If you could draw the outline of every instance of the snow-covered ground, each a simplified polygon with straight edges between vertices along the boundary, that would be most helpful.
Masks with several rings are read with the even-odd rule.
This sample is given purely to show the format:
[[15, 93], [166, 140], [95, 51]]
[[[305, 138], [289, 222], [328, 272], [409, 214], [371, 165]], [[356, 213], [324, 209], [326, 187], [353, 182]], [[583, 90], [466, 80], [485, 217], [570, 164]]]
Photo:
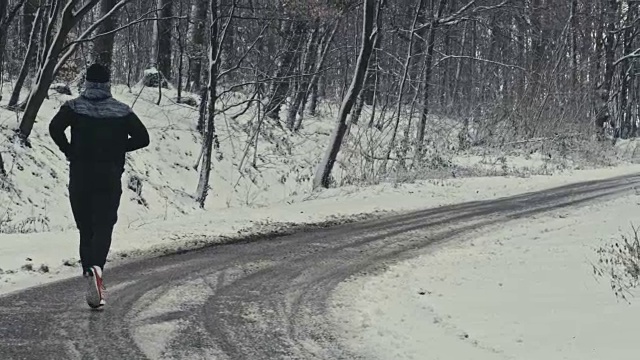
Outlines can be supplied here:
[[[298, 202], [317, 196], [310, 186], [314, 171], [328, 144], [337, 108], [326, 101], [315, 117], [307, 117], [300, 134], [294, 134], [277, 126], [272, 120], [258, 118], [253, 109], [241, 115], [242, 107], [235, 108], [216, 118], [216, 128], [221, 148], [216, 151], [211, 182], [212, 188], [205, 207], [212, 212], [234, 207], [252, 208]], [[194, 195], [198, 179], [197, 165], [201, 149], [201, 138], [196, 129], [197, 109], [175, 103], [175, 91], [165, 90], [160, 106], [156, 105], [158, 90], [116, 86], [113, 90], [114, 97], [132, 106], [150, 130], [151, 146], [131, 155], [128, 159], [123, 179], [124, 193], [119, 220], [133, 229], [149, 221], [169, 219], [198, 212]], [[430, 119], [427, 141], [430, 161], [419, 170], [406, 174], [396, 172], [389, 166], [389, 173], [379, 174], [379, 163], [374, 165], [371, 159], [382, 157], [390, 138], [389, 131], [381, 132], [365, 125], [352, 127], [333, 172], [336, 183], [340, 185], [375, 183], [381, 179], [389, 183], [412, 181], [416, 179], [480, 176], [528, 176], [534, 174], [553, 174], [568, 169], [584, 168], [584, 164], [573, 158], [582, 151], [575, 151], [567, 156], [557, 156], [542, 144], [531, 147], [531, 151], [508, 154], [480, 149], [461, 154], [451, 150], [457, 143], [458, 122], [434, 118]], [[64, 101], [74, 97], [51, 92], [50, 98], [44, 102], [31, 136], [31, 148], [20, 147], [11, 140], [20, 118], [18, 114], [0, 108], [0, 149], [8, 175], [5, 180], [0, 179], [0, 233], [21, 232], [63, 231], [75, 227], [69, 209], [66, 185], [68, 164], [48, 135], [48, 123]], [[221, 108], [242, 100], [242, 94], [233, 94], [221, 100]], [[5, 87], [4, 99], [9, 99], [9, 87]], [[143, 184], [139, 195], [136, 190], [138, 183]]]
[[593, 264], [599, 264], [596, 249], [632, 232], [631, 223], [638, 225], [639, 194], [631, 195], [574, 209], [565, 209], [484, 229], [453, 242], [429, 249], [420, 257], [390, 266], [382, 273], [353, 279], [340, 285], [333, 299], [333, 311], [340, 336], [348, 346], [369, 359], [472, 359], [476, 360], [503, 359], [557, 359], [594, 360], [609, 359], [626, 360], [637, 359], [640, 349], [637, 337], [640, 303], [632, 297], [630, 303], [616, 299], [606, 278], [593, 276]]
[[[318, 116], [308, 118], [300, 134], [292, 134], [267, 120], [261, 124], [251, 111], [234, 119], [233, 112], [216, 118], [220, 145], [214, 164], [211, 183], [213, 187], [205, 211], [196, 208], [194, 196], [198, 175], [194, 168], [200, 152], [200, 139], [196, 129], [197, 109], [174, 103], [175, 91], [165, 90], [160, 106], [156, 105], [157, 90], [118, 86], [113, 89], [114, 97], [132, 106], [150, 130], [152, 146], [129, 156], [123, 179], [124, 193], [110, 261], [117, 261], [201, 246], [243, 236], [277, 230], [292, 225], [342, 220], [347, 217], [384, 211], [402, 211], [472, 200], [485, 199], [536, 190], [592, 178], [601, 178], [640, 170], [637, 166], [575, 172], [567, 170], [584, 167], [570, 156], [558, 159], [542, 148], [529, 154], [504, 154], [479, 151], [457, 154], [446, 151], [457, 142], [456, 124], [431, 118], [427, 140], [438, 163], [411, 174], [374, 174], [366, 154], [381, 155], [389, 135], [373, 128], [354, 126], [334, 170], [335, 180], [343, 187], [317, 192], [311, 190], [311, 178], [327, 144], [336, 110], [330, 103], [319, 109]], [[16, 146], [11, 139], [19, 118], [15, 113], [0, 108], [0, 148], [8, 175], [0, 184], [0, 293], [77, 274], [77, 238], [67, 197], [67, 163], [48, 136], [48, 122], [64, 101], [73, 97], [52, 93], [42, 108], [30, 139], [32, 148]], [[626, 142], [623, 149], [625, 158], [635, 158], [635, 143]], [[381, 177], [385, 183], [362, 188], [362, 180], [374, 181]], [[141, 182], [142, 190], [139, 195], [129, 183], [131, 178]], [[241, 93], [222, 100], [222, 104], [234, 103]], [[499, 177], [467, 178], [473, 175], [490, 175]], [[533, 174], [557, 174], [553, 176], [530, 176]]]
[[[169, 219], [155, 219], [133, 226], [126, 222], [120, 222], [116, 227], [115, 237], [109, 259], [112, 264], [136, 258], [150, 256], [223, 242], [252, 235], [282, 230], [293, 225], [315, 224], [330, 221], [340, 221], [383, 212], [415, 210], [468, 201], [483, 200], [535, 191], [582, 181], [601, 179], [640, 172], [640, 164], [597, 170], [584, 170], [553, 176], [533, 176], [528, 178], [508, 177], [491, 177], [422, 181], [411, 184], [383, 184], [364, 188], [352, 186], [316, 193], [314, 198], [302, 202], [274, 205], [267, 208], [233, 208], [199, 212]], [[73, 229], [64, 231], [29, 234], [0, 234], [0, 294], [59, 279], [78, 275], [77, 234]], [[40, 271], [44, 264], [47, 271]]]
[[[198, 161], [201, 149], [201, 138], [196, 129], [198, 115], [197, 108], [175, 104], [175, 91], [165, 90], [160, 106], [156, 106], [157, 90], [116, 86], [113, 90], [114, 97], [131, 106], [148, 128], [151, 136], [151, 146], [129, 156], [123, 178], [124, 194], [120, 213], [122, 221], [135, 226], [149, 220], [171, 218], [197, 211], [195, 196], [199, 172], [194, 168]], [[217, 153], [211, 180], [212, 190], [206, 204], [210, 210], [244, 206], [260, 206], [287, 201], [308, 195], [311, 189], [308, 185], [313, 171], [313, 163], [326, 144], [320, 128], [330, 129], [331, 124], [308, 122], [313, 131], [302, 136], [293, 136], [284, 130], [264, 123], [256, 144], [255, 137], [256, 119], [247, 113], [235, 120], [230, 117], [218, 117], [217, 130], [221, 147]], [[0, 232], [60, 231], [74, 227], [68, 205], [66, 184], [68, 164], [48, 135], [48, 124], [63, 102], [74, 97], [51, 93], [51, 98], [44, 103], [30, 139], [32, 148], [17, 146], [11, 139], [19, 119], [16, 114], [0, 108], [0, 147], [9, 177], [1, 186], [0, 197]], [[137, 195], [135, 184], [139, 181], [142, 185], [141, 194]]]
[[[198, 176], [194, 168], [200, 151], [195, 109], [172, 103], [170, 90], [159, 107], [155, 105], [156, 90], [116, 88], [114, 96], [133, 106], [151, 132], [152, 146], [129, 157], [125, 173], [123, 201], [108, 266], [136, 259], [224, 242], [237, 238], [282, 231], [295, 226], [341, 222], [391, 212], [409, 211], [469, 201], [493, 199], [584, 181], [601, 179], [640, 172], [640, 165], [624, 164], [610, 168], [579, 170], [587, 165], [569, 156], [559, 159], [554, 152], [534, 151], [528, 155], [477, 151], [453, 154], [440, 152], [454, 145], [458, 138], [447, 123], [429, 134], [435, 163], [417, 172], [376, 174], [366, 156], [378, 157], [388, 138], [372, 129], [353, 126], [334, 173], [339, 188], [313, 192], [309, 183], [333, 125], [330, 105], [308, 120], [302, 133], [293, 135], [273, 124], [261, 125], [256, 137], [257, 119], [248, 114], [236, 118], [218, 116], [218, 132], [221, 144], [212, 175], [213, 190], [205, 210], [197, 209], [193, 196]], [[613, 201], [507, 223], [434, 249], [415, 259], [391, 266], [388, 271], [374, 276], [353, 279], [340, 286], [334, 298], [334, 313], [347, 346], [374, 359], [635, 359], [640, 348], [635, 341], [640, 305], [617, 302], [605, 280], [597, 281], [591, 274], [596, 248], [629, 228], [640, 202], [635, 195]], [[45, 103], [31, 138], [32, 148], [17, 147], [10, 139], [18, 117], [0, 108], [0, 147], [9, 176], [0, 183], [0, 294], [78, 275], [78, 243], [66, 192], [67, 165], [47, 135], [47, 123], [67, 96], [53, 95]], [[627, 141], [617, 144], [617, 159], [637, 160], [637, 142]], [[140, 196], [128, 184], [130, 178], [139, 179], [143, 186]], [[380, 185], [363, 186], [363, 182], [382, 180]]]
[[[216, 118], [220, 146], [213, 166], [211, 195], [207, 198], [206, 211], [198, 210], [194, 197], [198, 176], [194, 166], [198, 161], [201, 140], [196, 130], [197, 109], [174, 103], [175, 91], [165, 90], [160, 106], [156, 105], [157, 90], [117, 86], [113, 89], [114, 97], [132, 106], [150, 130], [152, 145], [133, 154], [128, 159], [123, 180], [124, 191], [111, 261], [201, 246], [255, 233], [272, 231], [292, 224], [332, 221], [342, 217], [385, 210], [395, 211], [422, 208], [460, 201], [488, 198], [539, 189], [591, 177], [602, 177], [635, 170], [631, 167], [575, 173], [566, 170], [584, 167], [570, 156], [563, 158], [554, 157], [542, 147], [530, 153], [502, 154], [478, 149], [472, 153], [447, 152], [456, 145], [459, 124], [434, 118], [430, 120], [427, 141], [435, 163], [410, 174], [377, 174], [368, 156], [381, 157], [390, 134], [365, 126], [353, 126], [334, 170], [334, 177], [340, 188], [317, 192], [311, 190], [313, 172], [327, 145], [337, 109], [329, 102], [320, 108], [317, 116], [307, 118], [300, 134], [292, 134], [269, 120], [260, 121], [251, 110], [234, 118], [238, 108]], [[0, 150], [9, 176], [0, 180], [0, 293], [77, 273], [77, 237], [69, 205], [66, 187], [68, 164], [48, 136], [48, 122], [64, 101], [73, 97], [51, 92], [39, 114], [30, 139], [32, 147], [17, 146], [12, 140], [13, 130], [18, 124], [19, 116], [0, 107]], [[242, 99], [242, 94], [234, 94], [220, 101], [222, 106]], [[626, 158], [634, 157], [636, 147], [627, 145]], [[375, 182], [382, 178], [383, 184], [362, 188], [363, 182]], [[473, 175], [512, 176], [518, 177], [466, 178]], [[551, 177], [529, 177], [533, 174], [562, 174]], [[138, 181], [142, 186], [140, 193], [135, 192]], [[399, 184], [407, 181], [416, 181], [412, 184]]]

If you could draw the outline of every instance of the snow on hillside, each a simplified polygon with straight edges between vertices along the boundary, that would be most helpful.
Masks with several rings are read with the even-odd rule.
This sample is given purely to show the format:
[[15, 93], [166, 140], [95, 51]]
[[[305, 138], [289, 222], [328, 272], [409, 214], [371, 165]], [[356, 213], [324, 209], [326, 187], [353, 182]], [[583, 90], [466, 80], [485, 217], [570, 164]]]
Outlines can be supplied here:
[[[151, 89], [129, 91], [126, 87], [115, 87], [114, 97], [132, 106], [150, 130], [152, 145], [130, 156], [123, 181], [125, 191], [121, 212], [121, 221], [133, 224], [156, 218], [169, 218], [193, 212], [195, 207], [194, 195], [198, 177], [194, 168], [200, 153], [200, 140], [195, 128], [198, 110], [173, 103], [171, 91], [165, 92], [160, 106], [156, 106], [157, 90]], [[311, 134], [304, 137], [291, 137], [282, 130], [267, 130], [257, 143], [258, 151], [254, 168], [253, 149], [247, 150], [247, 140], [253, 136], [246, 124], [252, 119], [244, 118], [237, 122], [226, 118], [217, 124], [221, 147], [211, 183], [214, 190], [206, 206], [210, 209], [223, 208], [231, 206], [255, 206], [284, 201], [290, 197], [309, 191], [308, 183], [317, 157], [324, 145], [323, 136]], [[31, 137], [32, 149], [24, 149], [10, 143], [11, 131], [17, 123], [16, 114], [0, 109], [0, 122], [2, 136], [0, 144], [9, 174], [7, 191], [0, 193], [4, 222], [15, 224], [31, 219], [42, 224], [30, 226], [35, 230], [57, 230], [69, 228], [73, 224], [66, 201], [67, 164], [49, 137], [47, 129], [48, 123], [63, 102], [72, 97], [55, 94], [43, 107]], [[128, 187], [131, 177], [141, 179], [142, 187], [141, 197]], [[248, 155], [239, 169], [245, 151]]]
[[[207, 209], [212, 210], [233, 207], [255, 207], [301, 201], [312, 195], [311, 181], [315, 168], [327, 145], [337, 109], [330, 104], [320, 108], [318, 116], [306, 118], [300, 134], [293, 134], [279, 127], [271, 120], [258, 118], [252, 109], [234, 119], [243, 107], [234, 108], [215, 120], [221, 147], [214, 162], [211, 184], [213, 189], [207, 203]], [[200, 154], [200, 137], [196, 130], [197, 109], [175, 103], [175, 91], [164, 90], [161, 105], [156, 105], [158, 89], [117, 87], [113, 91], [116, 98], [132, 106], [150, 130], [152, 143], [150, 147], [130, 156], [123, 179], [124, 193], [120, 214], [122, 222], [134, 226], [153, 219], [167, 219], [196, 212], [194, 196], [198, 177], [195, 167]], [[16, 114], [0, 108], [0, 147], [9, 175], [0, 192], [0, 232], [26, 232], [69, 229], [74, 226], [67, 203], [67, 163], [48, 136], [48, 122], [64, 101], [73, 97], [52, 93], [41, 110], [31, 138], [32, 148], [21, 148], [10, 140], [19, 119]], [[401, 182], [430, 178], [507, 175], [528, 176], [534, 174], [551, 174], [567, 168], [581, 168], [584, 164], [575, 162], [569, 157], [551, 157], [549, 152], [539, 151], [524, 155], [518, 153], [504, 154], [483, 150], [459, 154], [449, 150], [456, 145], [459, 124], [451, 121], [438, 121], [434, 118], [430, 124], [427, 139], [432, 160], [419, 171], [410, 174], [394, 172], [379, 174], [370, 159], [381, 157], [391, 135], [366, 126], [353, 126], [333, 174], [338, 185], [373, 183], [380, 181]], [[242, 101], [241, 93], [222, 98], [220, 107]], [[142, 184], [141, 194], [137, 194], [137, 182]], [[365, 107], [362, 118], [366, 119], [369, 115]], [[261, 129], [256, 137], [256, 128]]]
[[469, 359], [480, 360], [503, 359], [533, 360], [544, 359], [597, 360], [604, 359], [632, 360], [638, 358], [637, 321], [640, 316], [640, 304], [635, 297], [628, 303], [616, 299], [606, 278], [602, 279], [593, 276], [593, 264], [599, 263], [596, 249], [632, 231], [629, 223], [636, 222], [640, 201], [636, 193], [621, 198], [593, 204], [578, 209], [565, 209], [484, 229], [449, 243], [430, 248], [420, 257], [387, 267], [384, 272], [349, 280], [340, 285], [333, 298], [333, 312], [338, 333], [348, 347], [370, 359]]

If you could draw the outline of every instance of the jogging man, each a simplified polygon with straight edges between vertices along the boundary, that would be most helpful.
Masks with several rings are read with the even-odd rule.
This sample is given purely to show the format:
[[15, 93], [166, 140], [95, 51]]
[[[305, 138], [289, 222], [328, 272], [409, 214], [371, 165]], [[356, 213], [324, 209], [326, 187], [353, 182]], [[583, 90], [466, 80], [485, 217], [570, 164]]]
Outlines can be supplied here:
[[[145, 147], [149, 145], [149, 136], [146, 128], [130, 107], [114, 99], [111, 94], [109, 70], [97, 63], [88, 68], [86, 75], [85, 89], [78, 98], [66, 102], [52, 120], [49, 127], [50, 135], [70, 163], [69, 197], [74, 218], [80, 234], [80, 255], [84, 276], [88, 284], [86, 299], [89, 306], [93, 308], [101, 308], [106, 304], [102, 275], [111, 243], [113, 228], [117, 221], [117, 213], [122, 192], [121, 177], [124, 170], [125, 154]], [[71, 127], [71, 142], [66, 138], [65, 131]]]

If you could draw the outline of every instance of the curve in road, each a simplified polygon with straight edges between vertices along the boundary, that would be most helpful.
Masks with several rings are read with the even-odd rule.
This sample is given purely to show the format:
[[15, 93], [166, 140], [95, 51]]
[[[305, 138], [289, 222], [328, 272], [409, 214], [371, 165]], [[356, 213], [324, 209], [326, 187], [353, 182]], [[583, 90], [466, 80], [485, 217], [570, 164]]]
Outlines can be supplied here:
[[105, 275], [108, 287], [108, 308], [99, 312], [88, 310], [83, 302], [83, 282], [79, 277], [0, 297], [0, 359], [303, 359], [359, 359], [359, 355], [349, 352], [333, 334], [331, 321], [327, 319], [329, 299], [335, 287], [349, 277], [383, 269], [386, 264], [418, 255], [431, 245], [450, 240], [486, 227], [563, 208], [579, 206], [614, 197], [633, 190], [640, 181], [640, 174], [599, 181], [587, 182], [495, 200], [464, 203], [323, 229], [316, 229], [276, 238], [212, 246], [200, 250], [134, 262], [109, 269]]

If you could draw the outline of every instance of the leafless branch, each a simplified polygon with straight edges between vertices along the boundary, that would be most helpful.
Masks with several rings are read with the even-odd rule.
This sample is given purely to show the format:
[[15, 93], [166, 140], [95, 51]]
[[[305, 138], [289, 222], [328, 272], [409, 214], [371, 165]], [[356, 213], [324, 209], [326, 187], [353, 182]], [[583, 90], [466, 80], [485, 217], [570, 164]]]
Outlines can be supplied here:
[[[0, 23], [3, 27], [12, 22], [15, 17], [26, 1], [27, 0], [21, 0], [8, 12], [8, 16], [4, 19], [0, 19]], [[7, 0], [3, 0], [1, 1], [5, 1]]]
[[621, 63], [627, 60], [640, 57], [640, 48], [638, 48], [631, 53], [624, 56], [623, 56], [614, 62], [614, 66], [618, 66]]
[[237, 64], [233, 67], [220, 72], [219, 76], [218, 74], [218, 79], [219, 79], [225, 76], [231, 72], [236, 70], [239, 69], [242, 63], [254, 48], [258, 41], [262, 39], [264, 35], [265, 32], [270, 25], [270, 23], [264, 25], [260, 33], [245, 52], [236, 63]]
[[[91, 0], [86, 3], [78, 10], [77, 11], [72, 13], [75, 20], [77, 22], [96, 6], [100, 0]], [[114, 9], [118, 7], [118, 5], [117, 4], [114, 8]], [[69, 3], [73, 3], [75, 1], [73, 1]], [[128, 2], [129, 0], [125, 1]]]
[[[90, 26], [87, 30], [80, 35], [79, 39], [81, 40], [88, 37], [91, 33], [116, 12], [132, 0], [122, 0], [118, 3], [107, 13]], [[54, 75], [58, 73], [60, 69], [73, 54], [76, 51], [78, 43], [76, 42], [64, 53], [58, 62], [54, 71]], [[87, 3], [86, 7], [91, 3]], [[78, 13], [80, 13], [81, 9]]]
[[483, 62], [496, 65], [519, 70], [524, 71], [528, 71], [526, 69], [520, 66], [512, 64], [508, 64], [496, 61], [469, 56], [459, 55], [444, 55], [435, 65], [450, 59], [464, 59]]

